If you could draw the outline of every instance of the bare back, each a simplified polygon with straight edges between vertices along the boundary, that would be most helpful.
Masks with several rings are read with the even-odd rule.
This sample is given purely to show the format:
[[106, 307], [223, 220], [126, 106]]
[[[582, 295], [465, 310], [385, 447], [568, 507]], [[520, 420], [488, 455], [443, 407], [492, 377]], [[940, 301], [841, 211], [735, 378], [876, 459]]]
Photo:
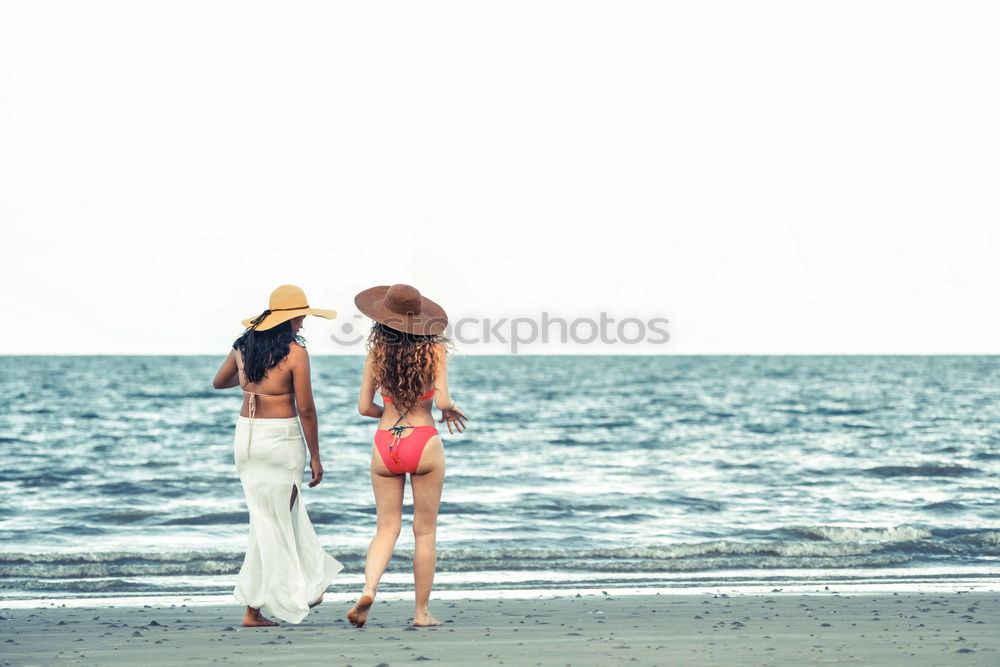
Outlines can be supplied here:
[[[259, 418], [287, 418], [297, 416], [293, 382], [293, 370], [294, 363], [292, 359], [294, 350], [290, 348], [289, 355], [275, 366], [267, 370], [265, 377], [258, 383], [247, 383], [241, 351], [236, 350], [240, 386], [244, 391], [240, 416], [249, 417], [251, 394], [256, 394], [256, 405], [254, 417]], [[298, 347], [295, 343], [291, 348]]]
[[400, 420], [400, 414], [396, 407], [395, 403], [389, 402], [385, 403], [382, 415], [380, 419], [379, 428], [384, 429], [394, 425], [397, 423], [418, 426], [435, 426], [435, 421], [431, 412], [431, 408], [433, 404], [433, 398], [421, 400], [407, 411], [404, 418]]
[[[444, 346], [438, 346], [435, 350], [435, 359], [425, 367], [425, 375], [430, 381], [423, 386], [424, 394], [432, 393], [431, 397], [420, 400], [406, 412], [406, 417], [397, 423], [415, 426], [434, 426], [436, 422], [431, 412], [432, 406], [444, 409], [452, 404], [448, 388], [447, 375], [447, 355]], [[396, 424], [400, 414], [394, 402], [388, 400], [375, 414], [371, 413], [375, 396], [381, 390], [374, 376], [370, 354], [366, 359], [359, 399], [359, 411], [362, 415], [379, 417], [379, 429], [384, 429]]]

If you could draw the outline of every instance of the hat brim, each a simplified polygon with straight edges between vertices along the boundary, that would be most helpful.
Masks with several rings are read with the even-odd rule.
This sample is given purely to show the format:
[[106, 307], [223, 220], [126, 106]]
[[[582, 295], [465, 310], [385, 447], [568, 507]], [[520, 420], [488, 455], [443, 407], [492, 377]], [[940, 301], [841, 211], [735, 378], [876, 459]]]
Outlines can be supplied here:
[[[328, 319], [332, 319], [336, 318], [337, 314], [336, 310], [314, 308], [309, 307], [299, 309], [284, 311], [272, 312], [256, 327], [255, 331], [264, 331], [272, 328], [282, 323], [303, 315], [312, 315]], [[255, 317], [244, 319], [241, 323], [245, 328], [250, 328]]]
[[448, 322], [447, 314], [441, 306], [426, 297], [421, 296], [421, 309], [419, 314], [409, 315], [396, 312], [385, 306], [385, 298], [390, 286], [377, 286], [363, 291], [355, 296], [355, 305], [364, 315], [393, 329], [407, 333], [418, 335], [435, 335], [442, 334], [446, 329]]

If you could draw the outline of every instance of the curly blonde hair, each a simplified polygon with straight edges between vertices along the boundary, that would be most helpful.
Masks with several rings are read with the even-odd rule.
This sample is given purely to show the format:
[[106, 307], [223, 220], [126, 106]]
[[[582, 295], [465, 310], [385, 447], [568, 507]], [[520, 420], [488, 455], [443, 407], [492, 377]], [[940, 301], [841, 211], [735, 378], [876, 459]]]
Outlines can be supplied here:
[[391, 397], [398, 410], [406, 411], [418, 403], [426, 385], [433, 380], [437, 368], [438, 358], [434, 346], [441, 344], [448, 350], [452, 350], [452, 342], [443, 335], [419, 335], [402, 332], [375, 321], [367, 341], [367, 349], [372, 362], [374, 379], [381, 391]]

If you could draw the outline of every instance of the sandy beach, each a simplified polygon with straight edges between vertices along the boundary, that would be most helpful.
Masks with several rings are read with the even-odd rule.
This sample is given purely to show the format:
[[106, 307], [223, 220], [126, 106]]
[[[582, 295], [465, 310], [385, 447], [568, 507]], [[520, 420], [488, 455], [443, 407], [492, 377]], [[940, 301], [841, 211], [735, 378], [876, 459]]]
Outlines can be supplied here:
[[640, 595], [636, 596], [592, 595], [531, 599], [439, 599], [432, 607], [443, 627], [414, 629], [409, 625], [412, 603], [397, 599], [377, 602], [366, 628], [354, 629], [343, 618], [350, 605], [342, 600], [327, 600], [300, 624], [271, 628], [241, 628], [237, 606], [185, 604], [170, 605], [2, 608], [2, 665], [41, 665], [62, 662], [85, 664], [156, 664], [195, 663], [382, 665], [431, 661], [442, 664], [583, 665], [634, 664], [798, 664], [814, 662], [941, 665], [946, 664], [992, 665], [1000, 660], [1000, 594], [992, 592], [829, 594]]

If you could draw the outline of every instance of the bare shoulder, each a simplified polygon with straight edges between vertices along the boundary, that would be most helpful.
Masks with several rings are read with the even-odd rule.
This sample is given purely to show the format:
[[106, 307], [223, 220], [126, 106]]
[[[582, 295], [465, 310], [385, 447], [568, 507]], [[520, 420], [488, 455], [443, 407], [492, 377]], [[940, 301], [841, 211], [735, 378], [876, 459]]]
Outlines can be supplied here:
[[297, 343], [294, 342], [290, 344], [287, 359], [287, 361], [291, 367], [300, 367], [309, 363], [309, 356], [306, 348]]

